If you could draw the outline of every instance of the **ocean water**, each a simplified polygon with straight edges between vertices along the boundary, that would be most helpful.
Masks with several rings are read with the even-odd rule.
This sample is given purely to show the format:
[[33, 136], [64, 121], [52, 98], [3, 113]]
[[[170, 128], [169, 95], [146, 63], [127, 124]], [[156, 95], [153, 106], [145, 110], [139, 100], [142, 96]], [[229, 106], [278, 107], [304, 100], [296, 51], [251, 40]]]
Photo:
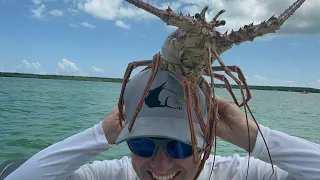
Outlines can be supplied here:
[[[121, 88], [121, 83], [96, 82], [53, 80], [38, 79], [8, 78], [0, 77], [0, 163], [9, 159], [22, 158], [28, 158], [43, 149], [57, 142], [93, 126], [105, 118], [111, 109], [116, 106]], [[294, 92], [261, 91], [251, 90], [253, 98], [249, 103], [257, 122], [276, 130], [295, 136], [301, 137], [316, 143], [320, 143], [320, 94], [302, 94]], [[125, 155], [130, 156], [129, 150], [124, 143], [113, 147], [112, 149], [97, 156], [92, 160], [99, 160], [119, 158]], [[233, 145], [217, 139], [217, 154], [222, 156], [237, 153], [243, 155], [248, 154], [241, 149]], [[231, 99], [231, 97], [225, 89], [215, 89], [218, 95], [227, 99]], [[239, 96], [239, 90], [235, 90]]]

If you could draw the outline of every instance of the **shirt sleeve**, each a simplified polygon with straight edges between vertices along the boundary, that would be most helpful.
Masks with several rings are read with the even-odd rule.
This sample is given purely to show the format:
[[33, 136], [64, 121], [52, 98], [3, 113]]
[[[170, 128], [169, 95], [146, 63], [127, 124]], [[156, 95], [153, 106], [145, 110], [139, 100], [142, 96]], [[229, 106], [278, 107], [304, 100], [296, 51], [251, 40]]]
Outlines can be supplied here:
[[[93, 127], [70, 137], [43, 150], [33, 156], [4, 180], [15, 180], [19, 179], [30, 180], [38, 179], [45, 180], [79, 180], [118, 179], [132, 179], [135, 175], [129, 158], [124, 157], [119, 160], [108, 160], [85, 165], [91, 159], [102, 152], [108, 150], [111, 146], [105, 137], [101, 124], [101, 122]], [[276, 131], [260, 125], [260, 128], [267, 142], [275, 168], [275, 173], [272, 174], [272, 169], [270, 164], [264, 162], [269, 162], [269, 158], [267, 149], [259, 132], [249, 165], [249, 170], [248, 179], [265, 180], [299, 180], [297, 179], [312, 180], [319, 179], [320, 175], [320, 145], [292, 136]], [[225, 157], [219, 158], [219, 162], [214, 169], [216, 175], [225, 179], [245, 179], [247, 172], [248, 157], [240, 157], [236, 155], [231, 157]], [[206, 163], [205, 177], [209, 170], [214, 158], [210, 157]]]
[[[106, 139], [100, 122], [92, 127], [87, 129], [64, 140], [54, 144], [36, 154], [23, 164], [17, 169], [8, 176], [5, 180], [18, 180], [22, 179], [27, 180], [33, 180], [37, 179], [46, 180], [56, 180], [77, 179], [95, 180], [95, 174], [94, 169], [90, 169], [84, 166], [79, 171], [78, 169], [100, 153], [109, 149], [111, 146]], [[104, 164], [104, 168], [108, 168], [117, 162], [110, 161], [108, 164]], [[112, 173], [110, 167], [108, 172]], [[107, 175], [105, 179], [108, 179]], [[76, 177], [78, 178], [71, 178]]]
[[[270, 152], [272, 161], [274, 165], [278, 167], [289, 174], [285, 176], [287, 179], [306, 180], [320, 180], [320, 145], [306, 140], [298, 137], [288, 135], [284, 133], [259, 125], [263, 135], [265, 137], [266, 143]], [[270, 164], [266, 164], [261, 162], [256, 162], [257, 167], [259, 171], [253, 172], [258, 176], [254, 179], [265, 179], [278, 180], [285, 178], [281, 176], [277, 176], [277, 173], [272, 174], [272, 169]], [[266, 146], [264, 142], [260, 133], [259, 132], [257, 139], [254, 149], [252, 153], [252, 156], [265, 162], [270, 163], [270, 160]], [[250, 167], [255, 168], [255, 164]]]
[[216, 156], [215, 158], [212, 154], [206, 162], [203, 175], [201, 179], [220, 179], [243, 179], [266, 180], [320, 180], [320, 145], [308, 141], [303, 139], [285, 134], [275, 130], [270, 129], [261, 125], [259, 125], [268, 147], [271, 154], [271, 158], [274, 165], [274, 172], [273, 172], [266, 147], [260, 133], [258, 134], [256, 143], [250, 158], [247, 156], [241, 157], [237, 154], [225, 157]]

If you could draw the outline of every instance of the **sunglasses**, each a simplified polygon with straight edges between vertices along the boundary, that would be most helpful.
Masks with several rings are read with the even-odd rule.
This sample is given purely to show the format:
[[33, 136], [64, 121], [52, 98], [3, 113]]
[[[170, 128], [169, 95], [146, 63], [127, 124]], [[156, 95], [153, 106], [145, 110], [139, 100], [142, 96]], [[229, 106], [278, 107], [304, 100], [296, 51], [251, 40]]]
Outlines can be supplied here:
[[193, 154], [193, 150], [192, 146], [175, 140], [164, 138], [134, 138], [136, 139], [131, 139], [127, 141], [128, 146], [131, 151], [137, 155], [142, 157], [149, 158], [155, 155], [159, 147], [162, 147], [167, 155], [172, 158], [176, 159], [180, 159], [188, 157], [192, 155]]

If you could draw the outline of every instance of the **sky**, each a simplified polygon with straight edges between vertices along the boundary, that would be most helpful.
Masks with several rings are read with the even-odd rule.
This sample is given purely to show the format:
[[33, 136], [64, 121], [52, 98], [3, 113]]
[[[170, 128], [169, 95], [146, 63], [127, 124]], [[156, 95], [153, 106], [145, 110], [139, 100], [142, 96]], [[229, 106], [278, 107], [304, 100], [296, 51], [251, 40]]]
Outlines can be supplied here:
[[[168, 26], [158, 18], [122, 0], [0, 0], [0, 72], [11, 72], [84, 76], [115, 77], [122, 78], [129, 62], [152, 59], [153, 55], [160, 51], [166, 37], [175, 30], [175, 27]], [[298, 86], [320, 88], [320, 23], [320, 0], [307, 0], [286, 22], [278, 32], [257, 38], [252, 42], [246, 42], [232, 48], [220, 56], [226, 65], [236, 65], [241, 68], [247, 79], [248, 84], [255, 85]], [[206, 15], [207, 22], [221, 9], [227, 10], [218, 18], [226, 21], [226, 25], [216, 29], [223, 33], [232, 29], [237, 30], [247, 24], [253, 23], [257, 24], [268, 19], [273, 15], [278, 16], [295, 1], [293, 0], [196, 0], [177, 0], [173, 1], [161, 0], [143, 0], [164, 10], [168, 5], [176, 12], [193, 15], [201, 10], [206, 5], [210, 6]], [[134, 71], [133, 75], [142, 70], [138, 68]], [[229, 79], [233, 85], [233, 80]]]

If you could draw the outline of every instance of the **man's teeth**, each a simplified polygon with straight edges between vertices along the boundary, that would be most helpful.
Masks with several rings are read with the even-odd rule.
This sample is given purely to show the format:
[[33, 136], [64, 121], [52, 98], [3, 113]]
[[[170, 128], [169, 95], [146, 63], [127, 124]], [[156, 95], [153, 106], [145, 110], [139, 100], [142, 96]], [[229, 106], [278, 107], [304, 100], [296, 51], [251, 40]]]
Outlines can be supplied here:
[[154, 178], [158, 180], [169, 180], [173, 178], [177, 173], [172, 174], [168, 176], [158, 176], [152, 173], [153, 178]]

